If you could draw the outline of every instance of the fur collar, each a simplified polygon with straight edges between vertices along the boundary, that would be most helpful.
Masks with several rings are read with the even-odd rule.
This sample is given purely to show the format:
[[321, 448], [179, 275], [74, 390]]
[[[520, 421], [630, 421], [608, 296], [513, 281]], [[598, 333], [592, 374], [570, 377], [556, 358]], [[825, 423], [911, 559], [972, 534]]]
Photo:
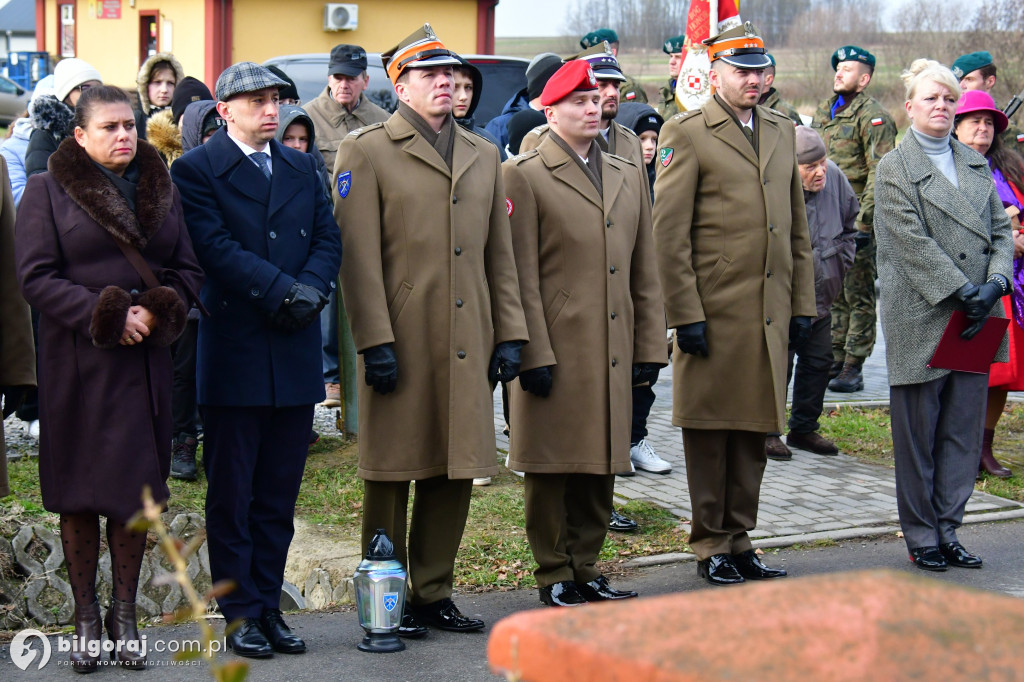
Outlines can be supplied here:
[[130, 209], [129, 204], [73, 137], [64, 140], [49, 159], [48, 169], [70, 198], [94, 220], [116, 238], [142, 249], [162, 224], [172, 205], [172, 183], [166, 167], [156, 150], [144, 140], [139, 140], [135, 159], [140, 172], [135, 213]]
[[150, 117], [146, 124], [146, 140], [155, 147], [169, 165], [183, 154], [181, 131], [173, 122], [171, 109], [167, 108], [161, 110]]
[[73, 129], [73, 121], [74, 113], [72, 109], [51, 95], [38, 97], [33, 103], [31, 117], [32, 125], [37, 129], [49, 132], [58, 142], [68, 136]]

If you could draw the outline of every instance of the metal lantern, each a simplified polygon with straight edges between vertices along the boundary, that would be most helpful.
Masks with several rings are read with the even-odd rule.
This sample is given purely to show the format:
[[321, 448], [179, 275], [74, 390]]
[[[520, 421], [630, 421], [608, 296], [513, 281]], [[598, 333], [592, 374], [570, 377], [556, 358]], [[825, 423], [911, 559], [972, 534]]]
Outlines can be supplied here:
[[407, 572], [395, 556], [393, 543], [383, 529], [378, 529], [370, 543], [363, 561], [358, 566], [353, 578], [356, 594], [356, 602], [360, 624], [367, 634], [357, 648], [363, 651], [382, 653], [402, 651], [406, 647], [397, 634], [402, 621], [407, 585]]

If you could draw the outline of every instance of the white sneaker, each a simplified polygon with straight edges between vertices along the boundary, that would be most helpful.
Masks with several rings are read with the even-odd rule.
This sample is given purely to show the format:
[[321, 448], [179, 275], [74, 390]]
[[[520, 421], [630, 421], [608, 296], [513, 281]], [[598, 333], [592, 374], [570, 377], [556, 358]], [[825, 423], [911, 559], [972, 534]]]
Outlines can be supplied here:
[[40, 436], [40, 430], [39, 419], [29, 422], [27, 430], [31, 438], [38, 441]]
[[506, 454], [505, 465], [508, 469], [518, 477], [524, 477], [524, 473], [519, 471], [514, 470], [509, 467], [510, 456]]
[[636, 445], [630, 447], [630, 461], [636, 469], [658, 474], [666, 474], [671, 472], [672, 467], [670, 463], [658, 456], [644, 438]]
[[481, 477], [473, 479], [473, 486], [486, 486], [491, 485], [492, 481], [491, 477]]

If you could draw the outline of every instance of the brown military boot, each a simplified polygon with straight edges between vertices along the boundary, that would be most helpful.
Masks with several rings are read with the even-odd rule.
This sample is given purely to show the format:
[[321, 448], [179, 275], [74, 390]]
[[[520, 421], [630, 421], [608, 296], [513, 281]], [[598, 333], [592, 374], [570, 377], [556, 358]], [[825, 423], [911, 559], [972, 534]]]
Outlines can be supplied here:
[[780, 435], [769, 435], [766, 437], [765, 448], [766, 456], [771, 459], [782, 461], [792, 460], [792, 454], [788, 447], [781, 439]]
[[787, 435], [787, 444], [820, 455], [838, 455], [838, 449], [836, 445], [816, 432], [805, 433], [791, 432]]
[[839, 375], [828, 384], [828, 389], [835, 392], [848, 393], [860, 391], [864, 389], [864, 385], [862, 373], [862, 364], [848, 361], [843, 365], [842, 370]]

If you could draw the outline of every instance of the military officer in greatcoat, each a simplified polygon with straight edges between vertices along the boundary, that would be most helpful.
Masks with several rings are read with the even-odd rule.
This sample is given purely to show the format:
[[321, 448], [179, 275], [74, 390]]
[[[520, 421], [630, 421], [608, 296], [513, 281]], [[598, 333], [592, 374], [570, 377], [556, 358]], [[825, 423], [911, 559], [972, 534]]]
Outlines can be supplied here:
[[653, 214], [654, 236], [669, 327], [675, 328], [673, 424], [681, 426], [692, 509], [691, 548], [698, 557], [698, 574], [714, 586], [784, 576], [786, 571], [765, 567], [754, 553], [748, 534], [756, 525], [760, 485], [766, 461], [765, 433], [779, 430], [785, 415], [787, 346], [805, 340], [816, 312], [813, 265], [801, 181], [796, 165], [793, 121], [757, 104], [764, 85], [764, 69], [770, 65], [761, 39], [749, 22], [705, 41], [711, 62], [710, 81], [717, 91], [701, 109], [677, 114], [661, 130]]
[[[335, 165], [336, 191], [334, 214], [350, 256], [341, 272], [343, 297], [359, 356], [359, 476], [365, 480], [362, 544], [365, 550], [376, 529], [383, 528], [394, 542], [398, 559], [409, 568], [411, 591], [399, 635], [422, 636], [427, 625], [457, 632], [483, 629], [484, 621], [464, 616], [451, 600], [454, 563], [468, 514], [473, 478], [497, 474], [492, 401], [493, 383], [511, 380], [518, 373], [521, 345], [528, 340], [513, 252], [498, 151], [491, 142], [456, 125], [451, 114], [456, 58], [426, 25], [383, 56], [400, 104], [389, 120], [354, 131], [340, 144]], [[410, 482], [417, 482], [410, 522], [406, 523]]]
[[564, 65], [548, 82], [541, 96], [550, 130], [535, 150], [509, 160], [503, 166], [516, 260], [530, 342], [523, 350], [519, 388], [510, 387], [511, 409], [510, 469], [525, 472], [526, 531], [538, 567], [535, 572], [542, 603], [553, 606], [573, 606], [595, 601], [635, 598], [636, 592], [615, 590], [595, 565], [607, 531], [615, 474], [629, 471], [631, 385], [653, 379], [667, 362], [664, 310], [654, 260], [646, 169], [623, 158], [602, 152], [595, 139], [599, 134], [601, 94], [593, 71], [586, 60], [573, 60]]

